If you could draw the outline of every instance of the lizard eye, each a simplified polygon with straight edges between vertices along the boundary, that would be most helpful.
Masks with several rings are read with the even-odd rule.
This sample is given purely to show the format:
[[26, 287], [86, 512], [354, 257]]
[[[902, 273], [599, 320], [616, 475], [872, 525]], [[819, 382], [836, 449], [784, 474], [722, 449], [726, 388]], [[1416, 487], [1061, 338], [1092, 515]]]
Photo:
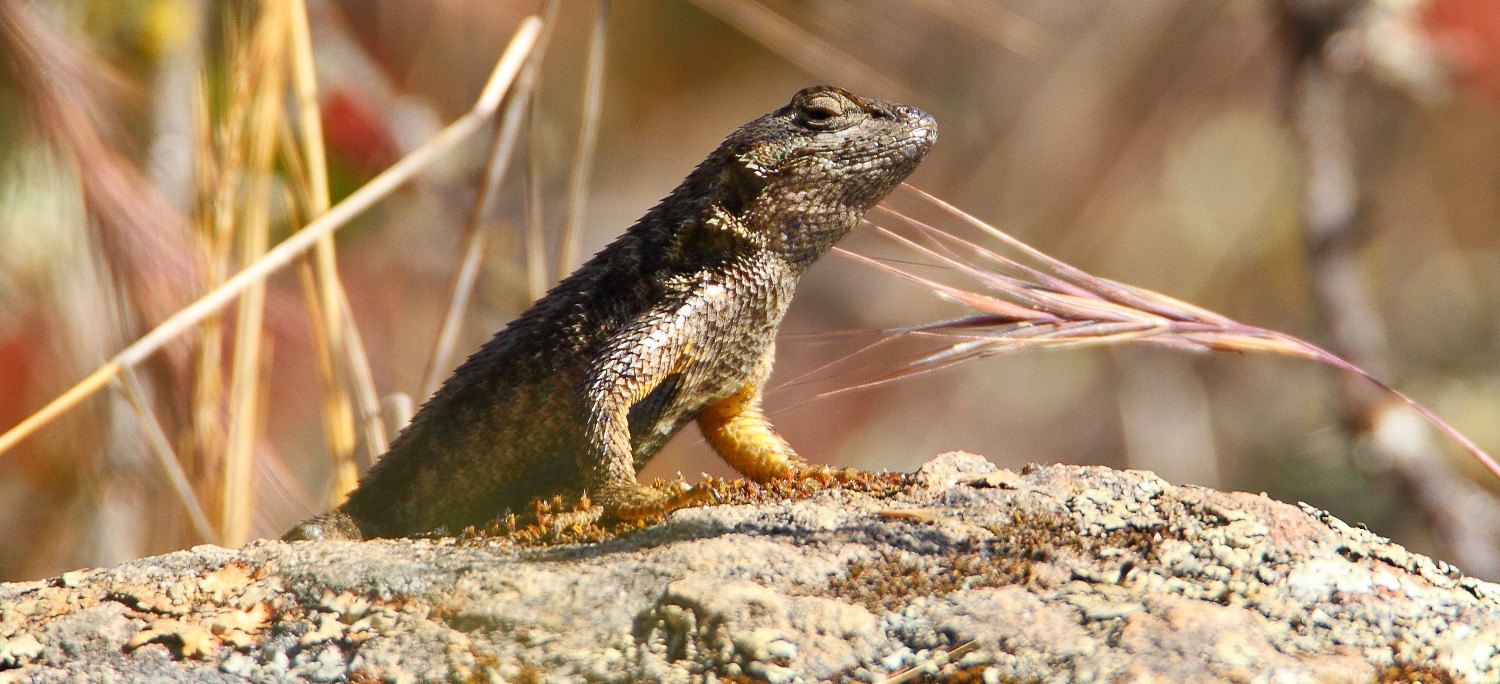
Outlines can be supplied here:
[[823, 94], [809, 99], [801, 104], [797, 112], [799, 122], [811, 128], [824, 129], [832, 128], [845, 113], [845, 102], [831, 94]]

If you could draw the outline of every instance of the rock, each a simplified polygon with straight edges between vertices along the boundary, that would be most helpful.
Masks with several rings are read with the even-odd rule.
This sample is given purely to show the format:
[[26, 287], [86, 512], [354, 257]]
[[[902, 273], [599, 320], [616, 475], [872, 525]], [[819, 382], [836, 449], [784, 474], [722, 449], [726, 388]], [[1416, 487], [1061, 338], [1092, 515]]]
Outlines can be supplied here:
[[953, 452], [924, 465], [911, 488], [886, 499], [837, 488], [800, 500], [682, 510], [653, 527], [597, 544], [523, 548], [502, 540], [386, 540], [360, 543], [259, 541], [237, 550], [207, 546], [43, 581], [0, 585], [0, 681], [510, 681], [531, 679], [689, 682], [711, 676], [780, 682], [875, 681], [915, 669], [938, 677], [996, 681], [1273, 681], [1281, 682], [1500, 681], [1500, 589], [1319, 512], [1248, 494], [1172, 486], [1148, 473], [1064, 465], [999, 471], [977, 456]]

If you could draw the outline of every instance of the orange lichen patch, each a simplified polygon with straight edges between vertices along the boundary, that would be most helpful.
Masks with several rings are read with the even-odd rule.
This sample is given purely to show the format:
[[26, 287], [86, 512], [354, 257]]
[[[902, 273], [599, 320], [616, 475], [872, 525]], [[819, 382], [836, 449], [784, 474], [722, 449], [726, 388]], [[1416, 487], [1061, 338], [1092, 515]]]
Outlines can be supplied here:
[[238, 648], [244, 648], [254, 643], [259, 634], [268, 624], [273, 614], [273, 610], [269, 604], [261, 601], [248, 610], [233, 610], [220, 613], [209, 618], [203, 623], [211, 633], [219, 638], [225, 643]]
[[45, 646], [32, 634], [22, 634], [11, 638], [0, 639], [0, 670], [21, 666], [26, 664], [43, 653]]
[[80, 583], [66, 577], [59, 579], [60, 587], [46, 587], [29, 600], [32, 606], [19, 605], [30, 613], [73, 611], [103, 602], [111, 602], [126, 607], [130, 616], [145, 621], [147, 625], [128, 640], [124, 649], [131, 650], [153, 643], [166, 644], [176, 657], [195, 659], [208, 657], [224, 646], [245, 650], [258, 644], [272, 624], [300, 610], [289, 602], [282, 589], [282, 578], [266, 568], [236, 561], [227, 563], [199, 577], [182, 577], [175, 580], [115, 581], [97, 592], [71, 590], [66, 587]]
[[251, 573], [246, 565], [239, 563], [229, 563], [198, 581], [198, 589], [206, 594], [213, 601], [217, 603], [223, 603], [233, 596], [241, 593], [252, 580]]
[[172, 618], [164, 618], [155, 621], [146, 629], [133, 636], [125, 645], [125, 651], [131, 651], [151, 643], [162, 643], [172, 647], [184, 658], [201, 658], [214, 654], [222, 644], [209, 630], [200, 625]]

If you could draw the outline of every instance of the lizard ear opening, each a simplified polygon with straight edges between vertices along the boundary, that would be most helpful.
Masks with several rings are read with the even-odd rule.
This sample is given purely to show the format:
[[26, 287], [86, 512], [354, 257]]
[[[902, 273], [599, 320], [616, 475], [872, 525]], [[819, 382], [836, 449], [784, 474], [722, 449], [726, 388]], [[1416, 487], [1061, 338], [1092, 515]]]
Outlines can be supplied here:
[[744, 156], [738, 156], [724, 166], [719, 179], [722, 191], [723, 209], [731, 215], [740, 216], [768, 185], [767, 172], [765, 168]]

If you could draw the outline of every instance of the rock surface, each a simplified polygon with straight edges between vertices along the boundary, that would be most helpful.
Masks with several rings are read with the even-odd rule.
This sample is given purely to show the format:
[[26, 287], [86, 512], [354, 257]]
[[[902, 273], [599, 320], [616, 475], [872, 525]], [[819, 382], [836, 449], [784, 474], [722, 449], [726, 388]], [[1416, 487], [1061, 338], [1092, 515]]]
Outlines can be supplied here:
[[1274, 681], [1279, 682], [1500, 681], [1500, 590], [1317, 511], [1246, 494], [1172, 486], [1149, 474], [1069, 465], [998, 471], [981, 458], [955, 452], [926, 465], [912, 490], [887, 499], [833, 489], [800, 501], [682, 510], [657, 526], [600, 544], [522, 549], [496, 541], [255, 542], [238, 551], [208, 546], [46, 580], [0, 585], [0, 681], [692, 681], [708, 676], [735, 681], [877, 681], [914, 668], [948, 681]]

